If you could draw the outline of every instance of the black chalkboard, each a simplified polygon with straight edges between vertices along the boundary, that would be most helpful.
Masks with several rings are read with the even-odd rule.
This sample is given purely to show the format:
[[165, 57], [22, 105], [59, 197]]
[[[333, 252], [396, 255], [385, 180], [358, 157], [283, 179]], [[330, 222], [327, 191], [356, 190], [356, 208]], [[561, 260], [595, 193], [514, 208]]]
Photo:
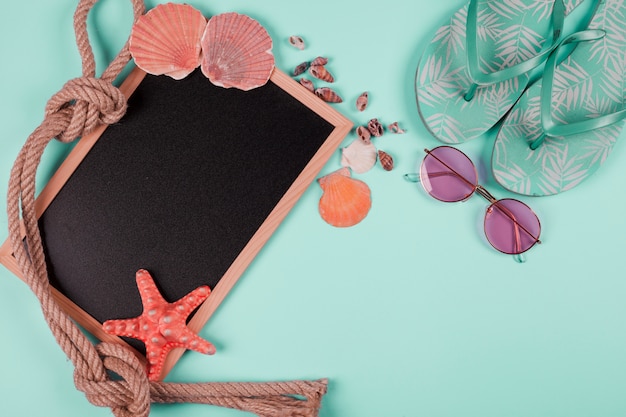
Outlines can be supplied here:
[[[135, 272], [141, 268], [149, 270], [166, 299], [173, 302], [200, 285], [208, 284], [213, 290], [253, 238], [272, 216], [278, 204], [285, 204], [267, 230], [272, 232], [350, 129], [351, 123], [281, 72], [262, 87], [247, 92], [213, 86], [198, 70], [184, 80], [175, 81], [168, 77], [141, 74], [141, 80], [129, 99], [127, 113], [121, 121], [104, 129], [47, 204], [39, 220], [51, 283], [61, 294], [97, 321], [138, 316], [143, 309], [135, 282]], [[253, 257], [260, 248], [257, 243], [251, 251]], [[252, 260], [247, 255], [240, 270]]]

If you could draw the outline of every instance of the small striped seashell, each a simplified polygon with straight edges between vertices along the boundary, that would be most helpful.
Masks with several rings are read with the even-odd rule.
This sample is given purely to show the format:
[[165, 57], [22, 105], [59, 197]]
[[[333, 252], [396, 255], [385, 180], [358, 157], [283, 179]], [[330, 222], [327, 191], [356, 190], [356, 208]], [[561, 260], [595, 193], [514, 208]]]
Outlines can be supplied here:
[[342, 149], [341, 165], [352, 169], [356, 174], [362, 174], [370, 170], [375, 165], [377, 158], [377, 151], [375, 146], [371, 142], [367, 143], [359, 139], [355, 140], [346, 147]]
[[328, 63], [328, 59], [325, 57], [317, 56], [312, 62], [311, 60], [311, 65], [321, 65], [323, 66], [327, 64]]
[[362, 141], [368, 144], [371, 143], [371, 134], [367, 128], [363, 126], [358, 126], [356, 129], [356, 133]]
[[339, 103], [343, 102], [343, 100], [336, 92], [331, 89], [327, 87], [321, 87], [323, 88], [319, 88], [315, 89], [314, 93], [325, 102], [335, 103]]
[[296, 76], [303, 74], [307, 69], [309, 66], [309, 62], [305, 62], [307, 61], [303, 62], [294, 68], [293, 75]]
[[378, 150], [378, 158], [381, 164], [381, 165], [385, 171], [389, 171], [393, 170], [394, 166], [394, 162], [392, 156], [385, 152], [386, 151]]
[[184, 78], [196, 69], [201, 64], [201, 47], [200, 40], [205, 29], [207, 22], [202, 13], [191, 6], [182, 4], [169, 3], [156, 6], [138, 19], [133, 26], [129, 42], [129, 50], [137, 66], [147, 73], [154, 75], [167, 75], [177, 80]]
[[314, 93], [315, 90], [313, 82], [305, 78], [301, 78], [299, 81], [302, 86], [303, 86], [313, 93]]
[[330, 72], [322, 65], [310, 65], [309, 70], [310, 74], [316, 78], [327, 82], [332, 83], [334, 82], [334, 78]]
[[323, 220], [329, 224], [336, 227], [350, 227], [357, 224], [366, 217], [371, 207], [371, 191], [365, 182], [350, 177], [350, 172], [348, 168], [342, 168], [317, 180], [323, 192], [319, 202], [319, 211]]
[[379, 121], [375, 118], [371, 119], [368, 123], [368, 129], [373, 136], [378, 137], [382, 136], [384, 132], [383, 127]]
[[271, 51], [272, 47], [272, 40], [267, 31], [255, 20], [245, 15], [234, 13], [224, 13], [212, 17], [208, 22], [201, 41], [202, 45], [203, 56], [201, 68], [203, 73], [215, 85], [227, 88], [234, 87], [245, 91], [265, 85], [269, 79], [274, 68], [274, 57]]
[[356, 106], [357, 110], [361, 112], [365, 110], [368, 104], [368, 92], [364, 92], [357, 98], [356, 102]]
[[398, 122], [394, 122], [388, 126], [388, 130], [396, 134], [403, 134], [407, 132], [403, 129], [399, 127]]
[[293, 35], [295, 36], [289, 36], [289, 43], [293, 46], [302, 51], [305, 47], [305, 43], [302, 37]]

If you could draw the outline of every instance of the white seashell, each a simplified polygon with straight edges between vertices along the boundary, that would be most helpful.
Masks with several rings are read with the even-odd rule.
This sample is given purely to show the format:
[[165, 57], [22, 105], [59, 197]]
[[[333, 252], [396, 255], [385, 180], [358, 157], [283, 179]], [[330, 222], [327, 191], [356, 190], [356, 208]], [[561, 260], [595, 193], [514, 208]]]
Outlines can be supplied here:
[[367, 143], [360, 139], [358, 139], [353, 141], [350, 145], [342, 149], [342, 157], [341, 162], [342, 166], [351, 168], [356, 173], [361, 174], [370, 170], [375, 164], [377, 160], [377, 151], [375, 146], [371, 142]]

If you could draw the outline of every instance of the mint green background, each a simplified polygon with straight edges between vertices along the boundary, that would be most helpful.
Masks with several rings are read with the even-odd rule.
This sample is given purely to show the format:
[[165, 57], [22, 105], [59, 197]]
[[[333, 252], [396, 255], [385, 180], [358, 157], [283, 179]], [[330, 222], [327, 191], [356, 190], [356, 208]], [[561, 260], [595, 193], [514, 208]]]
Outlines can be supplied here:
[[[285, 71], [320, 54], [329, 57], [329, 68], [337, 80], [334, 86], [346, 102], [334, 106], [359, 125], [376, 116], [386, 125], [396, 120], [409, 131], [405, 136], [386, 135], [375, 142], [395, 157], [397, 168], [388, 174], [378, 167], [357, 177], [370, 185], [373, 197], [372, 211], [359, 226], [338, 230], [323, 223], [316, 209], [321, 190], [313, 183], [201, 333], [219, 348], [213, 357], [187, 352], [167, 379], [171, 381], [253, 381], [329, 377], [330, 383], [320, 416], [555, 417], [626, 416], [626, 319], [624, 253], [626, 238], [626, 146], [626, 132], [603, 168], [576, 189], [550, 198], [520, 198], [534, 208], [543, 222], [542, 244], [530, 251], [525, 265], [493, 250], [483, 238], [482, 219], [486, 203], [478, 197], [460, 204], [444, 204], [427, 197], [420, 187], [402, 180], [402, 173], [414, 171], [424, 148], [438, 145], [421, 124], [414, 101], [413, 78], [420, 55], [437, 28], [464, 1], [390, 0], [375, 2], [319, 0], [315, 2], [219, 0], [188, 1], [208, 15], [237, 10], [258, 19], [271, 33], [278, 67]], [[69, 79], [80, 75], [80, 62], [73, 40], [72, 17], [76, 0], [4, 1], [0, 13], [0, 195], [5, 196], [10, 167], [23, 141], [42, 119], [46, 100]], [[46, 327], [38, 303], [24, 283], [0, 266], [0, 414], [15, 416], [109, 416], [111, 411], [93, 406], [73, 387], [72, 368]], [[103, 0], [89, 22], [100, 70], [123, 43], [131, 23], [129, 1]], [[513, 196], [494, 183], [489, 171], [493, 134], [460, 146], [478, 165], [482, 183], [497, 197]], [[247, 414], [200, 405], [153, 406], [152, 416], [235, 416]], [[68, 148], [55, 142], [47, 152], [40, 173], [40, 185], [57, 166]], [[364, 90], [370, 91], [370, 106], [363, 114], [354, 110], [354, 100]], [[301, 34], [310, 45], [300, 52], [286, 43], [291, 34]], [[325, 174], [340, 167], [338, 151], [323, 169]], [[0, 215], [0, 239], [7, 237], [6, 215]]]

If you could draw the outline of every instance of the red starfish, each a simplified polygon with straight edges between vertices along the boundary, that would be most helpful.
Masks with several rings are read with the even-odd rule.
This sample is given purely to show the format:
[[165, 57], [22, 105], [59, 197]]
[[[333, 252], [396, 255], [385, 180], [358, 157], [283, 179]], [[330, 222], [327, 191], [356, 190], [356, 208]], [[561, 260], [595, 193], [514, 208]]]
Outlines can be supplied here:
[[186, 322], [187, 317], [209, 296], [210, 290], [208, 286], [201, 286], [174, 303], [169, 303], [163, 298], [148, 271], [141, 269], [136, 273], [136, 279], [144, 310], [140, 316], [131, 319], [109, 320], [103, 323], [104, 331], [110, 334], [129, 337], [141, 340], [145, 343], [148, 363], [148, 378], [153, 381], [159, 378], [167, 354], [174, 348], [181, 347], [207, 354], [214, 354], [216, 350], [211, 343], [201, 338], [187, 327]]

